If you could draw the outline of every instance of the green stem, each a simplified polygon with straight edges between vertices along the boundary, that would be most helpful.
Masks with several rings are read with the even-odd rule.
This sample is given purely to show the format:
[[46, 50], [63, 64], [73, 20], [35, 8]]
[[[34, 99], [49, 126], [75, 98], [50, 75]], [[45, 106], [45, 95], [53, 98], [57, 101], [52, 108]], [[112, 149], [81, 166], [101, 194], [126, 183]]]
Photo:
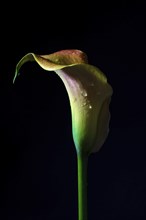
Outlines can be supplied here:
[[88, 216], [87, 218], [87, 210], [88, 212], [87, 207], [88, 209], [87, 202], [87, 168], [88, 160], [88, 156], [82, 155], [77, 155], [78, 172], [78, 220], [87, 220]]

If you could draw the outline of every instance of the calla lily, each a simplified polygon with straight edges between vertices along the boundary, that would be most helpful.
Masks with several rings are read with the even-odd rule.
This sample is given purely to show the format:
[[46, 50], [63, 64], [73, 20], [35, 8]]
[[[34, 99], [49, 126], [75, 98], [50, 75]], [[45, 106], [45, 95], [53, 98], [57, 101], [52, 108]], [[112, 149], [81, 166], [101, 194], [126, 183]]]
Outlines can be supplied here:
[[109, 125], [110, 117], [109, 106], [111, 98], [113, 92], [112, 88], [108, 82], [106, 77], [104, 73], [96, 67], [92, 65], [88, 64], [87, 57], [85, 53], [79, 50], [63, 50], [56, 52], [49, 55], [38, 55], [33, 53], [29, 53], [24, 56], [18, 63], [16, 67], [16, 73], [15, 71], [14, 82], [19, 72], [20, 68], [25, 62], [30, 61], [35, 61], [44, 69], [48, 71], [54, 71], [60, 77], [64, 84], [68, 94], [70, 103], [72, 119], [72, 127], [73, 137], [76, 149], [77, 154], [78, 174], [78, 220], [87, 220], [87, 171], [88, 157], [90, 153], [99, 151], [106, 139], [109, 131]]
[[88, 64], [87, 56], [84, 52], [79, 50], [63, 50], [47, 55], [38, 55], [33, 53], [29, 53], [24, 56], [17, 64], [16, 69], [14, 80], [15, 81], [21, 67], [25, 62], [30, 61], [35, 61], [45, 70], [50, 71], [54, 71], [60, 77], [64, 84], [68, 94], [70, 103], [72, 119], [72, 125], [73, 139], [75, 144], [76, 150], [78, 154], [88, 154], [99, 151], [106, 139], [109, 131], [109, 125], [110, 117], [109, 106], [111, 98], [113, 92], [112, 88], [108, 82], [106, 77], [104, 73], [96, 67], [92, 65]]

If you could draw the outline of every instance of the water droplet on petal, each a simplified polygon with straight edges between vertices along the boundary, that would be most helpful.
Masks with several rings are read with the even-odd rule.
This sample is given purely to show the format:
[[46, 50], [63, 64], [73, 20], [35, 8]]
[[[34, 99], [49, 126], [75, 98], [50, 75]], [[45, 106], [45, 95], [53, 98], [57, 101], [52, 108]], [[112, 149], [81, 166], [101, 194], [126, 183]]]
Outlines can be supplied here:
[[88, 104], [85, 102], [83, 102], [82, 107], [86, 106]]
[[84, 90], [81, 92], [82, 96], [87, 97], [87, 92]]

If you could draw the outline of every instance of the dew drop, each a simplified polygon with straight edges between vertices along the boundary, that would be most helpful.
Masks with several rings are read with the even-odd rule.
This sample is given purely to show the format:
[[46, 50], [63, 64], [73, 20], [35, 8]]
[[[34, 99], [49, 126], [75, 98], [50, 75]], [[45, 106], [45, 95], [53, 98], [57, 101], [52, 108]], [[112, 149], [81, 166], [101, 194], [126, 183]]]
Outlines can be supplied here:
[[93, 106], [89, 105], [89, 109], [92, 109], [92, 107]]
[[87, 104], [85, 101], [82, 105], [82, 107], [86, 106]]
[[85, 90], [81, 92], [82, 96], [87, 97], [87, 92]]

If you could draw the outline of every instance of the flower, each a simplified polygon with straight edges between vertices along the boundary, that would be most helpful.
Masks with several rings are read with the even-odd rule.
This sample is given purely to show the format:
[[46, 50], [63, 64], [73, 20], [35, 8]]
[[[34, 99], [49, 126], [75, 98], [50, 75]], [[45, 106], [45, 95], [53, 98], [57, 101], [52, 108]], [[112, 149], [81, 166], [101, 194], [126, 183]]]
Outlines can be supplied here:
[[111, 85], [107, 82], [107, 78], [103, 72], [95, 66], [88, 64], [87, 55], [83, 51], [75, 49], [68, 50], [63, 50], [47, 55], [38, 55], [33, 53], [29, 53], [24, 56], [17, 64], [14, 78], [14, 82], [18, 74], [21, 67], [25, 62], [30, 61], [35, 61], [45, 70], [49, 71], [53, 71], [60, 77], [64, 84], [67, 91], [70, 103], [72, 119], [72, 127], [73, 139], [75, 144], [76, 150], [78, 154], [85, 154], [89, 155], [90, 153], [99, 151], [108, 136], [109, 130], [110, 115], [109, 106], [113, 92]]

